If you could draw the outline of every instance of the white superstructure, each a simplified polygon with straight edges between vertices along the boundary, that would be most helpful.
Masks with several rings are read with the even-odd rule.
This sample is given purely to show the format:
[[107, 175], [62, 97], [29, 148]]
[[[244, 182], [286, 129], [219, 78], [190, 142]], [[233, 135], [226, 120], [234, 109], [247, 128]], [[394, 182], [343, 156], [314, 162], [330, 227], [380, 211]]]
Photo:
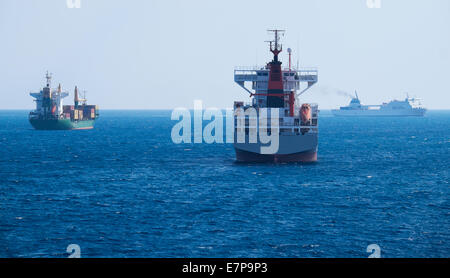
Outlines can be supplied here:
[[[274, 40], [270, 41], [270, 50], [273, 54], [273, 60], [264, 66], [252, 68], [246, 67], [236, 68], [234, 72], [234, 81], [250, 94], [250, 104], [242, 101], [235, 101], [234, 105], [235, 119], [235, 138], [234, 145], [237, 160], [245, 162], [312, 162], [317, 160], [318, 132], [318, 104], [302, 103], [299, 96], [318, 82], [318, 70], [314, 68], [304, 68], [300, 69], [291, 67], [291, 49], [287, 50], [289, 57], [289, 67], [282, 67], [282, 63], [279, 59], [279, 54], [282, 50], [282, 46], [279, 42], [280, 36], [284, 30], [268, 30], [274, 33]], [[259, 135], [264, 134], [276, 135], [279, 144], [274, 152], [270, 151], [266, 152], [267, 143], [257, 139], [256, 135], [259, 131]], [[246, 82], [251, 83], [251, 87], [246, 88]]]
[[30, 113], [30, 117], [48, 117], [50, 116], [58, 118], [63, 114], [63, 103], [62, 99], [68, 96], [70, 94], [62, 89], [60, 84], [57, 89], [51, 89], [51, 75], [47, 71], [46, 78], [47, 82], [45, 87], [39, 92], [31, 92], [30, 95], [35, 98], [36, 105], [36, 109]]

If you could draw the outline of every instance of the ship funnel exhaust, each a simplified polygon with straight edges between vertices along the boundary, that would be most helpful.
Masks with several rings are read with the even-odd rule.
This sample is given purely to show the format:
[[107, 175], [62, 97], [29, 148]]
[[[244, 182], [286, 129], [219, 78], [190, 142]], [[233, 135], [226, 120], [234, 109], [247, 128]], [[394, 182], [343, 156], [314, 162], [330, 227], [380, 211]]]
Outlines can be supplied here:
[[74, 95], [74, 103], [75, 107], [78, 107], [79, 101], [78, 90], [77, 86], [75, 86]]

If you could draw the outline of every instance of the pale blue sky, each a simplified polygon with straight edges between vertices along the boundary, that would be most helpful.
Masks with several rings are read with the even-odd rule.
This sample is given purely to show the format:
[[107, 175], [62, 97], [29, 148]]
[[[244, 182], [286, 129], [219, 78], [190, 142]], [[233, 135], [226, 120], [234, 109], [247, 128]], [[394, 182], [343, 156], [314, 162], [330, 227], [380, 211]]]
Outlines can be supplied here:
[[[315, 66], [319, 68], [319, 83], [304, 95], [303, 101], [317, 102], [323, 110], [347, 104], [349, 99], [335, 92], [340, 91], [352, 92], [356, 89], [365, 104], [376, 104], [394, 98], [404, 98], [404, 91], [424, 99], [424, 104], [430, 109], [450, 109], [450, 0], [381, 0], [381, 9], [367, 9], [366, 0], [255, 1], [231, 0], [223, 1], [81, 0], [81, 9], [68, 9], [65, 0], [0, 0], [0, 109], [33, 108], [34, 104], [27, 92], [38, 90], [44, 83], [44, 74], [47, 69], [54, 74], [54, 83], [60, 83], [72, 93], [75, 85], [88, 92], [89, 101], [105, 109], [161, 109], [179, 107], [193, 107], [193, 99], [201, 99], [206, 107], [231, 107], [234, 100], [249, 100], [246, 92], [233, 82], [233, 70], [235, 66], [263, 64], [272, 58], [264, 41], [270, 39], [265, 29], [277, 27], [287, 31], [283, 40], [284, 48], [292, 47], [295, 57], [300, 49], [300, 66]], [[283, 52], [281, 58], [287, 66], [287, 53]]]

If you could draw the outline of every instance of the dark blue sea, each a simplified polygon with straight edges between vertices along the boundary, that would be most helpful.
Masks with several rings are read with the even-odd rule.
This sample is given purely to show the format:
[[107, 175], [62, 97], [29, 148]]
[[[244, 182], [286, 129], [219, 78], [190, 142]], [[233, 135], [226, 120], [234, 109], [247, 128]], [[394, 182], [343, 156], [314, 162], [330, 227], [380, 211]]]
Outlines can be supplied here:
[[450, 251], [450, 111], [429, 111], [425, 118], [334, 118], [326, 111], [320, 112], [319, 162], [311, 164], [235, 164], [233, 147], [229, 144], [173, 144], [170, 135], [175, 122], [170, 119], [170, 111], [102, 111], [94, 130], [76, 131], [37, 131], [32, 129], [27, 120], [27, 111], [0, 111], [0, 257], [67, 257], [66, 249], [69, 244], [79, 244], [82, 257], [368, 257], [367, 246], [375, 243], [381, 248], [381, 257], [450, 257]]

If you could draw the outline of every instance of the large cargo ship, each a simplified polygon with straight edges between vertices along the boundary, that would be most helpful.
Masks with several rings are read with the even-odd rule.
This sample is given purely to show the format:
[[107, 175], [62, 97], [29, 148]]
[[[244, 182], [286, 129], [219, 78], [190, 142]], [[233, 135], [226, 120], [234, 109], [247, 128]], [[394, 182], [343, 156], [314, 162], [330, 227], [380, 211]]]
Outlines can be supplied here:
[[374, 116], [372, 117], [381, 116], [424, 116], [426, 110], [421, 103], [421, 99], [417, 98], [412, 98], [408, 95], [403, 101], [395, 100], [379, 105], [362, 105], [360, 100], [356, 91], [355, 92], [355, 97], [353, 97], [348, 106], [342, 107], [332, 110], [333, 115], [338, 116]]
[[63, 105], [62, 100], [69, 95], [69, 92], [62, 91], [60, 83], [57, 89], [51, 89], [51, 76], [47, 71], [46, 78], [47, 82], [45, 87], [40, 92], [30, 93], [31, 96], [35, 98], [36, 106], [36, 110], [29, 112], [29, 122], [35, 129], [42, 130], [67, 130], [90, 129], [94, 128], [94, 121], [99, 115], [97, 105], [88, 105], [85, 96], [82, 100], [79, 96], [78, 89], [79, 88], [75, 87], [74, 94], [74, 105]]
[[[289, 67], [282, 69], [282, 63], [279, 59], [279, 55], [282, 51], [282, 46], [279, 42], [284, 30], [268, 30], [274, 34], [274, 40], [270, 41], [269, 48], [273, 55], [273, 60], [262, 67], [250, 68], [237, 68], [234, 72], [234, 81], [249, 93], [251, 102], [246, 104], [241, 101], [234, 101], [234, 119], [235, 125], [234, 146], [237, 161], [250, 162], [313, 162], [317, 160], [318, 140], [318, 105], [311, 103], [302, 103], [298, 97], [318, 81], [318, 71], [314, 68], [299, 69], [291, 67], [291, 56], [292, 50], [288, 48], [289, 60]], [[262, 150], [268, 145], [260, 140], [251, 140], [251, 136], [257, 129], [271, 135], [275, 133], [278, 134], [278, 148], [276, 152], [268, 152]], [[245, 140], [239, 140], [239, 133], [245, 130]], [[272, 125], [261, 129], [261, 121]], [[275, 114], [278, 119], [278, 125], [272, 126]], [[252, 82], [251, 90], [245, 86], [245, 82]], [[248, 111], [257, 111], [252, 116]], [[243, 123], [240, 127], [238, 122]]]

